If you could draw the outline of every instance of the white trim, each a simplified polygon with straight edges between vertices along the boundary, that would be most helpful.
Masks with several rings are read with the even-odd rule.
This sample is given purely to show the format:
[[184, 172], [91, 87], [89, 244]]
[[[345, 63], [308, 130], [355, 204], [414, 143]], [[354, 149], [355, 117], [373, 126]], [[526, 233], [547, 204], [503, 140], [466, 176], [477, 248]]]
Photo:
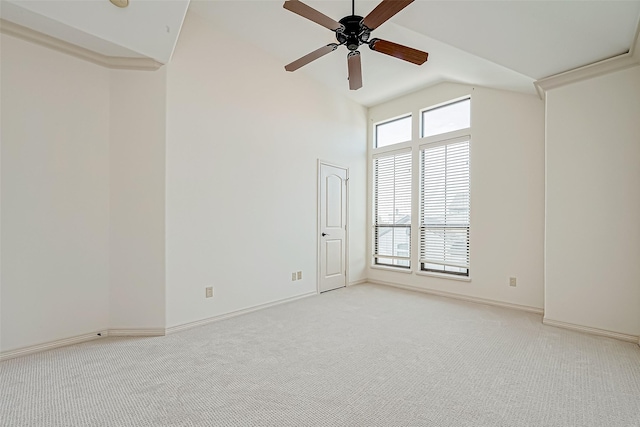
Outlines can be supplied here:
[[545, 99], [546, 91], [569, 84], [578, 82], [621, 70], [640, 65], [640, 21], [636, 29], [635, 37], [632, 43], [631, 49], [626, 53], [588, 65], [540, 79], [533, 83], [541, 99]]
[[394, 155], [398, 155], [406, 153], [413, 153], [413, 141], [407, 141], [409, 142], [398, 143], [398, 145], [387, 146], [393, 148], [387, 149], [387, 147], [382, 147], [380, 150], [382, 151], [374, 151], [371, 156], [371, 160], [374, 160], [378, 158], [385, 157], [389, 157]]
[[[450, 280], [455, 280], [465, 282], [471, 282], [472, 278], [468, 276], [458, 275], [436, 272], [423, 271], [421, 270], [416, 272], [416, 275], [424, 276], [433, 277]], [[467, 266], [466, 268], [470, 270]]]
[[[461, 268], [469, 270], [470, 268], [469, 264], [459, 264], [451, 262], [441, 260], [419, 259], [419, 264], [431, 264], [442, 265], [446, 267], [452, 267]], [[451, 227], [451, 229], [464, 229], [469, 227]], [[438, 227], [425, 227], [420, 228], [429, 228], [433, 229]], [[447, 272], [442, 272], [445, 274]], [[445, 227], [440, 227], [443, 228]]]
[[407, 268], [397, 267], [384, 265], [374, 264], [373, 264], [369, 267], [372, 269], [384, 270], [389, 271], [400, 273], [409, 274], [413, 273], [413, 272], [411, 268]]
[[85, 342], [106, 337], [109, 334], [107, 330], [103, 330], [72, 337], [57, 340], [16, 349], [3, 352], [0, 353], [0, 361], [11, 359], [28, 355], [54, 349], [62, 347]]
[[638, 65], [638, 61], [628, 53], [621, 55], [575, 69], [538, 80], [533, 82], [542, 100], [548, 90], [554, 89], [569, 84], [578, 82], [625, 69]]
[[352, 281], [354, 282], [349, 282], [347, 285], [348, 287], [353, 286], [360, 285], [368, 282], [368, 280], [366, 279], [359, 279], [361, 280]]
[[123, 328], [125, 329], [108, 329], [108, 335], [114, 337], [152, 337], [165, 336], [167, 331], [163, 328], [137, 329]]
[[[379, 258], [397, 260], [411, 260], [411, 257], [403, 256], [382, 255], [380, 254], [372, 254], [373, 259]], [[380, 224], [380, 227], [391, 226], [394, 224]], [[408, 227], [403, 227], [406, 228], [410, 228], [410, 226], [406, 226]]]
[[518, 310], [543, 315], [543, 309], [535, 307], [528, 306], [493, 300], [469, 296], [453, 293], [427, 289], [419, 287], [369, 279], [367, 283], [375, 284], [403, 289], [438, 296], [470, 302]]
[[254, 312], [260, 310], [287, 303], [308, 297], [317, 295], [317, 291], [307, 292], [307, 293], [262, 304], [257, 305], [242, 309], [204, 319], [173, 326], [168, 328], [165, 330], [167, 335], [200, 326], [219, 321]]
[[459, 131], [454, 131], [447, 133], [434, 136], [427, 137], [420, 140], [420, 144], [418, 148], [418, 151], [457, 143], [466, 142], [471, 143], [471, 139], [470, 128], [466, 128]]
[[411, 150], [414, 144], [414, 140], [413, 140], [393, 144], [386, 146], [378, 148], [372, 149], [370, 153], [371, 156], [382, 156], [386, 153], [397, 151], [407, 150]]
[[549, 319], [545, 317], [542, 322], [545, 325], [575, 331], [611, 338], [634, 343], [638, 342], [639, 336], [624, 334], [621, 333], [595, 328]]
[[107, 56], [56, 38], [50, 36], [6, 20], [0, 19], [0, 33], [19, 38], [23, 40], [79, 58], [107, 68], [118, 69], [153, 71], [159, 69], [163, 64], [150, 58], [144, 57], [135, 57], [137, 58], [123, 57]]
[[640, 19], [639, 21], [636, 30], [635, 38], [630, 50], [629, 53], [632, 58], [639, 63], [640, 63]]
[[[99, 331], [49, 342], [21, 348], [0, 353], [0, 361], [12, 359], [53, 349], [89, 341], [109, 336], [116, 337], [158, 337], [214, 322], [219, 321], [271, 307], [301, 299], [307, 297], [317, 295], [315, 291], [292, 297], [274, 301], [254, 306], [228, 313], [197, 321], [175, 326], [165, 329], [161, 328], [133, 329], [111, 329]], [[350, 286], [367, 282], [368, 280], [364, 279], [349, 284]]]

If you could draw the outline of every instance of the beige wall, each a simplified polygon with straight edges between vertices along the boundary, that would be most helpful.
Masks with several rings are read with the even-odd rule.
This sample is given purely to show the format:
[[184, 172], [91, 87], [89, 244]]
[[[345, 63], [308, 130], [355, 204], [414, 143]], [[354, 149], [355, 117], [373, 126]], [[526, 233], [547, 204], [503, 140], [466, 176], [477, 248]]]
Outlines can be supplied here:
[[[365, 126], [366, 110], [343, 97], [328, 93], [303, 75], [284, 73], [281, 64], [249, 46], [230, 41], [214, 54], [209, 41], [224, 36], [189, 17], [173, 64], [156, 72], [111, 71], [81, 60], [2, 35], [2, 213], [1, 352], [106, 330], [155, 330], [312, 292], [316, 289], [317, 159], [350, 167], [350, 282], [364, 279], [365, 204], [366, 200]], [[204, 286], [215, 286], [214, 301], [204, 299]], [[303, 281], [290, 282], [291, 271], [303, 270]]]
[[110, 318], [109, 329], [165, 329], [165, 196], [166, 68], [152, 72], [128, 71], [110, 71], [110, 143], [109, 147], [110, 185]]
[[107, 329], [109, 317], [109, 71], [103, 68], [2, 34], [1, 39], [1, 65], [2, 209], [1, 259], [2, 267], [0, 348], [5, 351]]
[[547, 137], [546, 183], [547, 191], [545, 319], [625, 334], [640, 336], [640, 178], [640, 66], [551, 90], [547, 94]]
[[[366, 112], [364, 108], [326, 90], [300, 73], [285, 73], [282, 64], [248, 44], [228, 38], [193, 14], [188, 14], [172, 62], [168, 65], [167, 128], [167, 323], [169, 327], [315, 291], [317, 254], [317, 159], [333, 162], [350, 168], [350, 282], [365, 277], [364, 261], [366, 181]], [[291, 281], [291, 272], [303, 270], [303, 281]], [[214, 299], [204, 299], [206, 286], [214, 286]]]
[[2, 263], [2, 321], [1, 350], [6, 351], [109, 329], [165, 329], [164, 235], [165, 71], [149, 72], [113, 71], [4, 35], [2, 39], [2, 178]]
[[[414, 139], [418, 138], [419, 110], [467, 95], [471, 95], [471, 157], [470, 161], [471, 181], [470, 282], [415, 274], [419, 270], [417, 229], [412, 232], [413, 273], [409, 274], [374, 268], [368, 268], [368, 278], [383, 282], [390, 282], [426, 290], [449, 293], [538, 309], [543, 308], [544, 167], [544, 103], [537, 97], [510, 92], [456, 84], [445, 83], [372, 107], [369, 112], [369, 146], [372, 147], [373, 123], [408, 113], [413, 113]], [[367, 260], [371, 264], [372, 244], [369, 232]], [[517, 277], [517, 287], [509, 287], [509, 277]], [[417, 211], [418, 197], [414, 191], [414, 215]], [[373, 193], [370, 185], [368, 193]]]

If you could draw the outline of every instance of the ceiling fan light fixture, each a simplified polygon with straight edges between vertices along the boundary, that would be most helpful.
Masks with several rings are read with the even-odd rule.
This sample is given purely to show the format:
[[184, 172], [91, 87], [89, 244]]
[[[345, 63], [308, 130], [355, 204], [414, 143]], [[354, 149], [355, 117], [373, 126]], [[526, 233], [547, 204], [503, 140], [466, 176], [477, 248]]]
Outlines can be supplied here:
[[109, 0], [111, 3], [117, 7], [122, 8], [126, 8], [129, 4], [129, 0]]
[[352, 91], [362, 87], [361, 57], [358, 48], [365, 43], [371, 50], [403, 60], [420, 66], [427, 61], [428, 53], [392, 42], [375, 38], [370, 39], [371, 32], [395, 15], [415, 0], [383, 0], [365, 17], [355, 15], [355, 0], [352, 0], [352, 14], [336, 21], [298, 0], [285, 0], [283, 7], [287, 10], [327, 28], [335, 33], [337, 43], [324, 46], [285, 66], [285, 71], [294, 71], [343, 45], [349, 50], [348, 57], [349, 87]]

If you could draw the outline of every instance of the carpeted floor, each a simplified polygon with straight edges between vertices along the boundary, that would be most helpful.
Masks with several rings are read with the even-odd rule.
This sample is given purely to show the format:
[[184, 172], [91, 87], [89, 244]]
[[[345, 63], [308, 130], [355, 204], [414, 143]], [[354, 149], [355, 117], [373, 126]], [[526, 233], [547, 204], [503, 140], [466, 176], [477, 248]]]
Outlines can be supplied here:
[[153, 338], [107, 338], [0, 363], [0, 426], [308, 426], [592, 426], [597, 427], [640, 426], [640, 348], [633, 344], [544, 326], [537, 315], [371, 285], [362, 285], [335, 291], [163, 337]]

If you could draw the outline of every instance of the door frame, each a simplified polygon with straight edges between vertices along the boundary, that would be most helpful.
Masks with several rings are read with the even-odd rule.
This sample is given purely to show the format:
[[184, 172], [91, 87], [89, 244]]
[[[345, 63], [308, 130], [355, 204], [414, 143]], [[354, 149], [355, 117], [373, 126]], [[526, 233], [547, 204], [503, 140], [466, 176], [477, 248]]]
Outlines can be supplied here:
[[322, 174], [322, 166], [328, 166], [344, 170], [346, 172], [345, 211], [345, 249], [344, 253], [345, 271], [345, 288], [349, 285], [348, 281], [349, 273], [349, 168], [335, 163], [318, 159], [317, 162], [317, 221], [316, 234], [317, 244], [316, 289], [316, 293], [320, 295], [321, 265], [321, 246], [322, 242], [320, 238], [321, 228], [321, 196]]

